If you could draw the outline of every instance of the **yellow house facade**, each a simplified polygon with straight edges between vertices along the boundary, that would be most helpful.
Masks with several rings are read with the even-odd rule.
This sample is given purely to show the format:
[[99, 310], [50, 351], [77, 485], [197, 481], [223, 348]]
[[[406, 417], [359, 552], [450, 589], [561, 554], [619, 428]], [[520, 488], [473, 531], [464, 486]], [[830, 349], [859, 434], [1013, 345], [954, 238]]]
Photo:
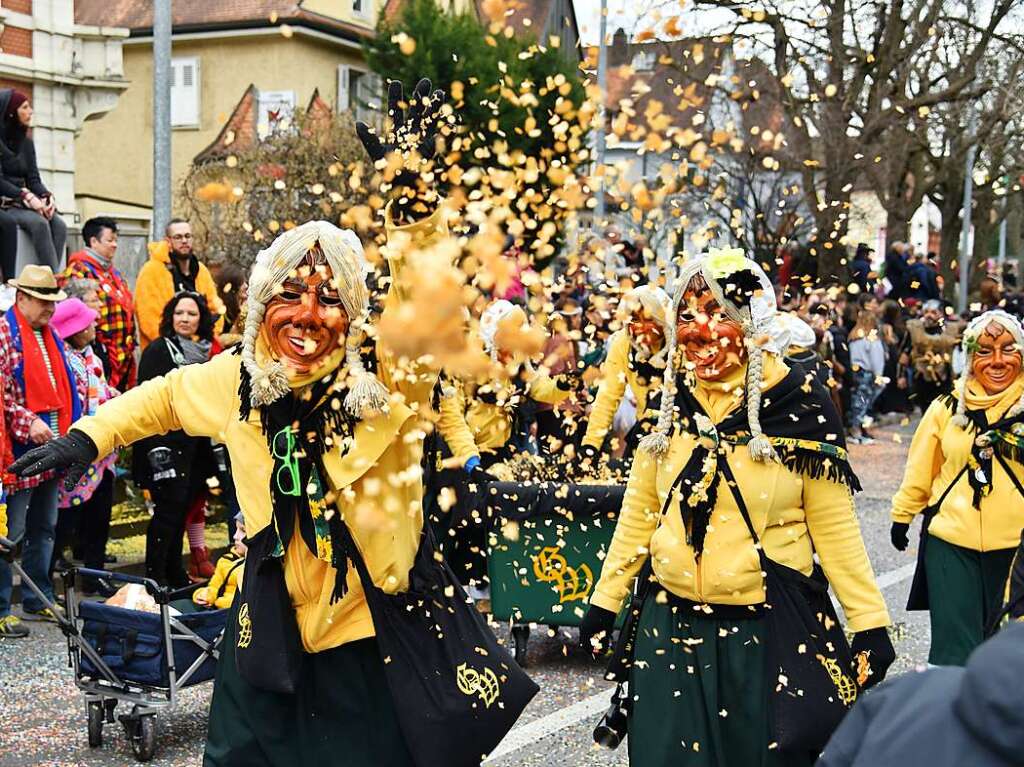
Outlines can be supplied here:
[[[362, 56], [360, 41], [373, 32], [378, 7], [370, 0], [317, 0], [298, 3], [275, 0], [242, 4], [228, 0], [174, 3], [172, 50], [172, 175], [176, 194], [195, 156], [214, 141], [248, 87], [253, 84], [259, 93], [260, 129], [296, 109], [304, 108], [315, 91], [334, 108], [363, 112], [376, 102], [380, 89], [377, 79], [369, 73]], [[131, 30], [123, 44], [123, 67], [128, 86], [116, 106], [100, 121], [86, 123], [75, 139], [77, 208], [82, 219], [100, 215], [113, 217], [135, 231], [149, 229], [152, 208], [153, 110], [152, 4], [135, 0], [78, 0], [76, 14], [79, 19], [102, 18]], [[133, 245], [125, 255], [124, 272], [133, 275], [144, 257], [144, 249]]]

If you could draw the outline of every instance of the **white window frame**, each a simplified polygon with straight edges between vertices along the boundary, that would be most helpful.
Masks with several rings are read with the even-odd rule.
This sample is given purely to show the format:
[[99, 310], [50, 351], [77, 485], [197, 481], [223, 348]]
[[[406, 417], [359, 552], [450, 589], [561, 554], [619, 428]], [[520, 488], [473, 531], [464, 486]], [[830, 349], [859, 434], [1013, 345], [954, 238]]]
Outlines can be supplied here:
[[[201, 69], [201, 63], [199, 57], [174, 57], [171, 62], [171, 128], [199, 128], [201, 120], [201, 90], [202, 86]], [[183, 81], [187, 67], [191, 67], [193, 78], [192, 86], [188, 89], [184, 89]]]
[[[290, 126], [294, 116], [296, 100], [295, 90], [259, 90], [257, 94], [257, 134], [263, 138], [281, 129], [281, 121]], [[271, 106], [276, 106], [286, 111], [286, 115], [282, 115], [277, 125], [272, 125], [269, 118], [269, 113]]]
[[352, 67], [347, 64], [340, 64], [337, 68], [337, 92], [336, 109], [339, 114], [349, 110], [351, 105], [351, 87], [350, 89]]

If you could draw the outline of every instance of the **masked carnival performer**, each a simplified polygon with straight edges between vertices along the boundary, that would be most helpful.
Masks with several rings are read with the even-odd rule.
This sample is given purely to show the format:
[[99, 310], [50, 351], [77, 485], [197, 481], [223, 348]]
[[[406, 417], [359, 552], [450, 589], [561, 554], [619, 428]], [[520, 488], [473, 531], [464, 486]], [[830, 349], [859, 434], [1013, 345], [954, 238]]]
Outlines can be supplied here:
[[991, 310], [974, 319], [965, 330], [962, 342], [966, 366], [951, 395], [940, 396], [928, 407], [913, 437], [901, 487], [893, 499], [891, 539], [899, 551], [907, 549], [909, 525], [919, 513], [923, 516], [922, 535], [909, 609], [929, 609], [931, 628], [930, 664], [963, 666], [972, 650], [980, 644], [1001, 603], [1004, 588], [1024, 522], [1024, 375], [1021, 367], [1024, 332], [1018, 319], [1001, 310]]
[[[27, 475], [51, 466], [81, 466], [119, 445], [173, 430], [220, 440], [228, 449], [247, 534], [248, 551], [240, 598], [234, 600], [218, 666], [204, 763], [207, 767], [305, 764], [398, 767], [420, 764], [400, 712], [403, 704], [379, 650], [393, 624], [378, 625], [375, 606], [382, 601], [364, 589], [364, 571], [383, 595], [406, 593], [423, 528], [421, 471], [423, 431], [415, 410], [427, 408], [437, 374], [416, 363], [401, 366], [383, 345], [375, 345], [376, 376], [359, 353], [368, 315], [367, 262], [356, 234], [318, 220], [285, 232], [257, 257], [249, 284], [247, 315], [239, 354], [222, 354], [205, 363], [180, 367], [127, 393], [78, 423], [71, 435], [29, 455], [13, 468]], [[435, 152], [436, 132], [453, 118], [442, 93], [425, 80], [418, 84], [405, 111], [401, 83], [391, 82], [389, 96], [390, 128], [379, 138], [360, 123], [360, 137], [379, 169], [397, 154], [404, 169], [395, 178], [386, 215], [391, 286], [381, 308], [384, 315], [397, 310], [411, 287], [403, 282], [403, 260], [445, 235], [444, 214], [422, 184]], [[412, 247], [394, 248], [399, 239]]]
[[627, 435], [623, 457], [628, 460], [632, 455], [643, 431], [651, 389], [661, 380], [665, 366], [666, 349], [665, 328], [669, 321], [670, 299], [663, 289], [650, 285], [643, 285], [631, 290], [623, 296], [620, 312], [626, 323], [625, 327], [613, 334], [608, 341], [608, 353], [601, 367], [601, 379], [581, 446], [582, 462], [592, 464], [601, 452], [628, 385], [636, 406], [636, 423]]
[[[628, 737], [630, 764], [639, 766], [700, 765], [723, 767], [813, 764], [816, 752], [781, 750], [773, 726], [773, 691], [781, 682], [769, 661], [772, 638], [767, 628], [765, 557], [805, 576], [812, 575], [815, 553], [844, 609], [865, 684], [881, 681], [895, 656], [886, 628], [890, 620], [861, 538], [851, 493], [859, 487], [844, 450], [842, 424], [825, 390], [803, 371], [791, 370], [767, 347], [775, 302], [771, 283], [761, 268], [738, 250], [716, 251], [684, 265], [675, 291], [658, 427], [641, 442], [630, 473], [620, 517], [580, 634], [585, 649], [601, 650], [637, 576], [649, 587], [642, 599], [628, 673]], [[828, 691], [830, 700], [843, 683], [849, 691], [849, 671], [835, 669], [841, 676]]]
[[[484, 349], [498, 374], [487, 380], [466, 382], [451, 380], [441, 387], [437, 432], [444, 442], [438, 446], [436, 465], [440, 468], [431, 481], [433, 495], [448, 487], [456, 493], [456, 503], [446, 512], [432, 512], [452, 568], [474, 598], [486, 599], [486, 541], [490, 522], [478, 500], [484, 482], [490, 479], [485, 470], [504, 461], [525, 448], [531, 404], [535, 402], [558, 404], [571, 394], [571, 385], [565, 377], [552, 377], [537, 369], [522, 353], [514, 351], [516, 336], [527, 331], [528, 321], [524, 310], [501, 298], [487, 306], [480, 317], [479, 332]], [[452, 463], [462, 467], [461, 471], [444, 467]]]

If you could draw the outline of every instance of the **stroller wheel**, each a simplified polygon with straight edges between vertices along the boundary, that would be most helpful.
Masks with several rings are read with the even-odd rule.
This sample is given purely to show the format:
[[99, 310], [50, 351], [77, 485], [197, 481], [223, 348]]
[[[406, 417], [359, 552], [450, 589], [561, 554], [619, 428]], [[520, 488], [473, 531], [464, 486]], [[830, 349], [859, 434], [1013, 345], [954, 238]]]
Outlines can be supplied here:
[[88, 743], [91, 748], [96, 748], [102, 746], [102, 732], [104, 721], [104, 711], [102, 701], [91, 701], [87, 704], [88, 726]]
[[156, 730], [155, 714], [145, 714], [128, 717], [123, 720], [126, 733], [130, 741], [133, 752], [137, 760], [141, 762], [149, 762], [155, 754]]

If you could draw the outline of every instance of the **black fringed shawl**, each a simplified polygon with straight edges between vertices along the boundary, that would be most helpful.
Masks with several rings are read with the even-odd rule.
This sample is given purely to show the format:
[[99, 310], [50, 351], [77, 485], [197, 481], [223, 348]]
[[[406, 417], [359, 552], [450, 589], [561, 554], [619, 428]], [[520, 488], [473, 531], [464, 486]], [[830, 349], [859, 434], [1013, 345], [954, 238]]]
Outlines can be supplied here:
[[[340, 449], [343, 454], [350, 448], [355, 422], [344, 409], [341, 383], [336, 384], [338, 371], [334, 371], [310, 386], [299, 396], [293, 393], [259, 409], [261, 427], [274, 462], [270, 478], [273, 522], [279, 541], [270, 556], [282, 557], [293, 535], [297, 518], [301, 538], [312, 555], [329, 563], [337, 570], [331, 602], [341, 599], [346, 593], [348, 568], [352, 558], [352, 539], [345, 529], [341, 515], [328, 500], [324, 479], [327, 475], [322, 463], [323, 454], [329, 449]], [[251, 412], [251, 380], [243, 365], [239, 387], [240, 420], [247, 421]]]
[[[1004, 461], [1011, 461], [1024, 466], [1024, 414], [1010, 418], [1004, 417], [989, 425], [985, 410], [964, 409], [968, 422], [967, 431], [974, 435], [969, 459], [967, 477], [973, 491], [972, 506], [980, 510], [981, 499], [991, 493], [993, 474], [992, 459], [999, 455]], [[957, 410], [957, 399], [951, 394], [942, 394], [939, 400], [954, 415]], [[1004, 463], [1004, 468], [1019, 488], [1019, 480], [1008, 465]], [[1014, 429], [1022, 433], [1017, 434]]]
[[[791, 471], [813, 479], [823, 478], [846, 485], [855, 493], [862, 488], [848, 460], [841, 419], [824, 387], [798, 370], [790, 370], [784, 379], [763, 394], [760, 415], [761, 430], [770, 440], [782, 464]], [[727, 444], [739, 449], [750, 441], [745, 401], [719, 424], [712, 426], [709, 417], [681, 378], [675, 403], [679, 413], [673, 427], [698, 438], [697, 446], [675, 480], [665, 504], [666, 509], [675, 490], [682, 495], [681, 511], [689, 542], [699, 555], [702, 551], [710, 517], [715, 505], [720, 479], [717, 462]]]

